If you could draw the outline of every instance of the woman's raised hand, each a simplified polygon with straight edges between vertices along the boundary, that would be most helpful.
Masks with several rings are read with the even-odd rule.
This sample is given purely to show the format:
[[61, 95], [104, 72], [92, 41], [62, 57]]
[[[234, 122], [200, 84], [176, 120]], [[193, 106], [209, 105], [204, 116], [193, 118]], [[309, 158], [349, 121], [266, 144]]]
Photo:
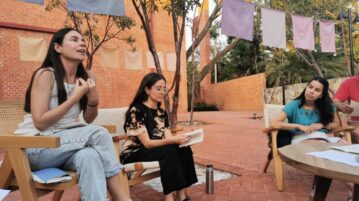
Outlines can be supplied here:
[[76, 100], [79, 100], [88, 92], [89, 88], [89, 87], [87, 83], [84, 79], [80, 78], [77, 78], [76, 81], [74, 90], [72, 95], [78, 99]]
[[88, 91], [86, 95], [87, 95], [88, 99], [88, 104], [93, 105], [97, 105], [98, 103], [98, 95], [95, 79], [89, 78], [87, 80], [88, 87]]

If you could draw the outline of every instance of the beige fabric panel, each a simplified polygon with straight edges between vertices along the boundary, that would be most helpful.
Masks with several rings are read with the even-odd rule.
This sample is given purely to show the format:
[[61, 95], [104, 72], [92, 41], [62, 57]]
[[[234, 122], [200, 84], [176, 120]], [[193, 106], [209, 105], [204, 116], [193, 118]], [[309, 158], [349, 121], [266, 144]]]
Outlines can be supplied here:
[[111, 48], [101, 47], [100, 52], [100, 64], [102, 67], [109, 68], [119, 68], [120, 64], [119, 63], [119, 58], [120, 52], [119, 48]]
[[[155, 68], [155, 65], [153, 57], [150, 51], [149, 50], [146, 54], [147, 66], [147, 68]], [[164, 61], [162, 52], [159, 51], [157, 52], [160, 63], [162, 69], [164, 69]]]
[[142, 53], [143, 52], [139, 51], [126, 50], [125, 53], [125, 68], [128, 69], [134, 70], [141, 69], [143, 68], [142, 57]]
[[45, 57], [47, 52], [47, 48], [48, 44], [45, 38], [37, 38], [23, 37], [19, 36], [18, 38], [19, 42], [19, 49], [20, 61], [43, 61]]

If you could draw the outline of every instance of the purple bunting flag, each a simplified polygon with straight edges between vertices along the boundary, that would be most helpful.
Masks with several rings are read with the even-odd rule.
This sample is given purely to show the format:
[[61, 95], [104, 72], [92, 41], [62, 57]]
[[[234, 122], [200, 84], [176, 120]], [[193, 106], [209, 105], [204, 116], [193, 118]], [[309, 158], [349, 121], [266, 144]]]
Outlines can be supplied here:
[[222, 34], [239, 38], [251, 41], [253, 40], [253, 21], [254, 17], [253, 16], [254, 12], [255, 4], [249, 3], [244, 2], [240, 0], [223, 0], [222, 22], [221, 29]]
[[261, 8], [261, 18], [263, 34], [263, 43], [265, 46], [281, 48], [285, 49], [286, 47], [286, 32], [285, 17], [285, 13], [283, 12], [265, 8]]
[[321, 21], [323, 20], [319, 21], [320, 31], [320, 36], [321, 52], [328, 52], [332, 53], [336, 52], [335, 43], [335, 31], [334, 22], [332, 21]]
[[292, 15], [293, 32], [294, 44], [295, 47], [310, 50], [314, 50], [314, 37], [313, 24], [313, 20], [311, 17], [307, 17], [299, 16]]

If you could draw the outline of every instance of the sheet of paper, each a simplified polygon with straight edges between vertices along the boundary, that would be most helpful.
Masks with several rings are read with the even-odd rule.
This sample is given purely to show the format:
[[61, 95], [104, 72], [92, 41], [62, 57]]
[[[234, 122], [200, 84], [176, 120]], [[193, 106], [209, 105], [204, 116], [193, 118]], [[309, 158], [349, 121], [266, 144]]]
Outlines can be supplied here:
[[346, 152], [350, 153], [359, 154], [359, 144], [352, 144], [354, 145], [339, 146], [331, 147], [331, 149], [335, 149]]
[[198, 143], [203, 141], [204, 137], [203, 136], [203, 129], [196, 129], [196, 130], [183, 134], [189, 136], [191, 138], [187, 143], [183, 144], [182, 143], [179, 147], [189, 146], [190, 145]]
[[353, 113], [352, 111], [351, 116], [359, 116], [359, 102], [358, 102], [351, 100], [350, 102], [350, 106], [354, 108]]
[[10, 190], [8, 190], [0, 189], [0, 200], [3, 200], [10, 192]]
[[359, 163], [356, 159], [356, 157], [357, 155], [340, 151], [332, 150], [328, 150], [326, 151], [314, 152], [306, 153], [309, 155], [334, 161], [345, 164], [350, 165], [357, 167], [359, 167]]

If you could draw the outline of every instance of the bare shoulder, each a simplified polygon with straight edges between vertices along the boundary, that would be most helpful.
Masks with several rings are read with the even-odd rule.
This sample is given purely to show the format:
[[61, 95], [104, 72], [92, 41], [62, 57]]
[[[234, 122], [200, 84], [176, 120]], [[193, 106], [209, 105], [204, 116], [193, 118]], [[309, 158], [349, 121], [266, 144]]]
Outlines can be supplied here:
[[53, 84], [54, 80], [53, 76], [54, 76], [52, 71], [48, 68], [42, 68], [44, 69], [39, 69], [35, 74], [34, 78], [34, 82], [40, 84], [51, 84], [50, 87]]

